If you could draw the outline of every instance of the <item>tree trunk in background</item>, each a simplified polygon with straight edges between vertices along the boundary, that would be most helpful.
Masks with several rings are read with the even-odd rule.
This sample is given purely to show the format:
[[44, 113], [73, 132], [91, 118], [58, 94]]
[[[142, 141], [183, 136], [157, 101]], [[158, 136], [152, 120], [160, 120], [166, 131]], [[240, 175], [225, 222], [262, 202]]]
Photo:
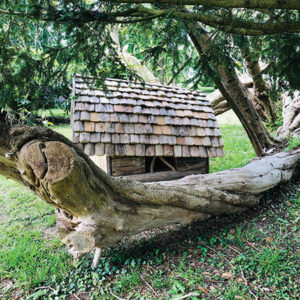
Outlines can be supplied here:
[[300, 135], [300, 96], [299, 92], [294, 95], [294, 99], [286, 95], [283, 98], [283, 125], [279, 128], [277, 134], [282, 138], [286, 138], [290, 136], [293, 137], [299, 137]]
[[300, 149], [287, 153], [281, 153], [252, 161], [248, 166], [238, 169], [234, 169], [212, 174], [188, 176], [179, 180], [146, 184], [120, 178], [112, 178], [96, 166], [84, 153], [65, 137], [49, 129], [33, 127], [11, 127], [0, 123], [0, 174], [8, 177], [21, 183], [30, 189], [46, 202], [56, 207], [58, 232], [63, 242], [69, 246], [70, 253], [75, 257], [79, 257], [91, 251], [94, 247], [101, 248], [109, 246], [120, 241], [123, 237], [137, 234], [143, 231], [176, 223], [186, 224], [220, 214], [230, 214], [242, 212], [250, 207], [258, 204], [262, 192], [290, 179], [295, 174], [300, 154]]
[[[259, 156], [263, 156], [267, 150], [277, 147], [279, 142], [279, 141], [271, 136], [260, 119], [259, 115], [253, 106], [245, 88], [240, 81], [231, 63], [230, 58], [225, 56], [221, 57], [215, 52], [213, 41], [203, 28], [198, 22], [196, 27], [195, 24], [191, 24], [191, 31], [189, 34], [191, 39], [200, 55], [205, 55], [208, 62], [206, 65], [206, 72], [211, 76], [216, 73], [219, 75], [214, 75], [214, 81], [216, 85], [229, 105], [234, 111], [244, 127], [258, 157]], [[212, 70], [212, 65], [216, 66], [216, 70]]]
[[267, 112], [268, 117], [269, 117], [272, 124], [274, 124], [276, 120], [276, 115], [274, 111], [274, 105], [269, 95], [269, 88], [263, 78], [261, 73], [261, 69], [259, 63], [259, 58], [255, 59], [252, 56], [248, 39], [245, 37], [238, 37], [243, 40], [240, 48], [243, 57], [246, 63], [246, 65], [253, 79], [254, 83], [254, 87], [256, 92], [255, 95], [260, 99], [264, 106]]
[[111, 28], [110, 35], [115, 44], [115, 48], [121, 61], [127, 66], [127, 68], [133, 71], [139, 76], [147, 83], [152, 84], [160, 84], [160, 82], [145, 65], [144, 65], [134, 56], [128, 52], [127, 51], [127, 46], [123, 47], [121, 50], [121, 46], [119, 40], [119, 24], [111, 26]]
[[[207, 96], [208, 99], [211, 103], [213, 109], [216, 116], [221, 114], [231, 109], [227, 102], [222, 95], [219, 90], [216, 90], [216, 91], [212, 93]], [[257, 98], [251, 91], [247, 89], [247, 93], [254, 107], [258, 113], [262, 120], [267, 120], [267, 116], [265, 112], [264, 108], [261, 104], [260, 99]]]

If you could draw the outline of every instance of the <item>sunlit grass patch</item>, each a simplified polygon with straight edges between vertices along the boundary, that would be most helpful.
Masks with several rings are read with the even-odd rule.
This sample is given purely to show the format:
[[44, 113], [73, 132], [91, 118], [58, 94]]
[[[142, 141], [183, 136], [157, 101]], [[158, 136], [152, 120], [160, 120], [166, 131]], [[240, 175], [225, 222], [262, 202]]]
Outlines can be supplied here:
[[212, 173], [232, 168], [236, 168], [244, 166], [253, 158], [256, 156], [250, 141], [245, 131], [241, 125], [237, 125], [219, 124], [223, 142], [224, 144], [224, 150], [225, 156], [210, 159], [210, 172]]

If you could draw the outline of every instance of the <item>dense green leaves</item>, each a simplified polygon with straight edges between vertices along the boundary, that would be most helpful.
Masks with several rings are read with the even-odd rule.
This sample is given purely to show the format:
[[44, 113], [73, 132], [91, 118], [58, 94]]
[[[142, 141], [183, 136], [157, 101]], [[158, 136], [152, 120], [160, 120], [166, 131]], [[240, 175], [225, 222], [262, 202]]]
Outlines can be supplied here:
[[[61, 100], [69, 97], [72, 74], [76, 72], [87, 73], [97, 77], [100, 85], [105, 77], [130, 78], [136, 77], [121, 62], [115, 50], [110, 34], [111, 23], [125, 22], [120, 28], [120, 44], [144, 63], [163, 84], [172, 83], [197, 87], [201, 85], [213, 85], [212, 77], [219, 75], [204, 73], [207, 61], [196, 53], [188, 35], [191, 29], [191, 23], [196, 25], [195, 18], [192, 22], [181, 14], [174, 14], [173, 10], [163, 16], [154, 14], [158, 11], [170, 9], [169, 4], [161, 5], [156, 4], [143, 7], [133, 4], [106, 3], [89, 0], [44, 1], [36, 0], [23, 0], [19, 1], [3, 1], [0, 6], [0, 109], [9, 108], [15, 110], [44, 108], [51, 107]], [[233, 66], [243, 70], [243, 61], [240, 54], [241, 38], [231, 33], [241, 29], [237, 20], [249, 23], [269, 23], [269, 28], [283, 22], [290, 24], [299, 23], [299, 13], [294, 10], [253, 10], [194, 6], [189, 8], [191, 13], [207, 17], [212, 16], [218, 18], [222, 24], [232, 17], [232, 23], [223, 33], [225, 26], [213, 24], [205, 27], [214, 40], [216, 54], [231, 57]], [[299, 34], [281, 34], [262, 37], [257, 36], [250, 38], [251, 50], [254, 56], [260, 56], [269, 66], [267, 73], [272, 80], [274, 89], [283, 88], [298, 89], [300, 85], [299, 78]], [[176, 11], [182, 13], [182, 8], [176, 6]], [[254, 30], [251, 25], [246, 35]], [[215, 70], [216, 66], [210, 65], [211, 69]]]

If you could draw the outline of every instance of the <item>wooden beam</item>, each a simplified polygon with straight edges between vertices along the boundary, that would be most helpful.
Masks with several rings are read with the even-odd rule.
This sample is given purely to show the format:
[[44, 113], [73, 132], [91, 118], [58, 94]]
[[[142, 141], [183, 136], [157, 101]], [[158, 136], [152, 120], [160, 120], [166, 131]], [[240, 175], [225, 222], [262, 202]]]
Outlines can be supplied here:
[[154, 156], [151, 162], [150, 169], [150, 173], [153, 173], [154, 172], [154, 168], [155, 162], [157, 157], [155, 156]]
[[149, 173], [133, 175], [122, 176], [122, 178], [129, 179], [141, 182], [151, 182], [166, 181], [183, 178], [184, 177], [190, 175], [204, 174], [206, 170], [200, 170], [202, 171], [197, 170], [194, 170], [190, 171], [181, 172], [175, 171], [165, 171]]
[[175, 167], [172, 166], [165, 158], [161, 157], [158, 158], [173, 171], [176, 171]]

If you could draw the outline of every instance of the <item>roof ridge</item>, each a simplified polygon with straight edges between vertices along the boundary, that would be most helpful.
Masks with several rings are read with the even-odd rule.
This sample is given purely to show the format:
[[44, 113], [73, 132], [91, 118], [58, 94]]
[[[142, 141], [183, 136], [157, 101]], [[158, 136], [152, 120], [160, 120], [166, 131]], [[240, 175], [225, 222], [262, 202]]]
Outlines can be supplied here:
[[[111, 78], [105, 78], [105, 81], [118, 82], [130, 84], [137, 84], [144, 88], [148, 86], [150, 87], [154, 87], [170, 89], [177, 90], [186, 91], [190, 93], [199, 93], [205, 95], [207, 94], [203, 91], [199, 90], [192, 90], [187, 88], [172, 86], [160, 84], [144, 83], [140, 81], [132, 81], [123, 79]], [[75, 78], [79, 77], [80, 78], [85, 78], [94, 79], [96, 78], [90, 75], [82, 74], [75, 73]]]

